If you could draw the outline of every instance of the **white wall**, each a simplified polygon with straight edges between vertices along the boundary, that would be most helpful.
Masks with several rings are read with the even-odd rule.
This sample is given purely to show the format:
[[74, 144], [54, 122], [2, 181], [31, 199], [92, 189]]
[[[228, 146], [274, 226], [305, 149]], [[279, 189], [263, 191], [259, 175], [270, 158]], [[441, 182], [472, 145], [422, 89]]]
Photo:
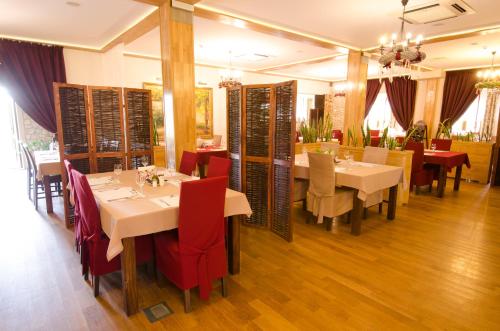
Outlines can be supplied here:
[[[68, 49], [64, 49], [67, 79], [68, 83], [88, 85], [96, 85], [121, 87], [142, 88], [142, 82], [161, 83], [161, 64], [160, 60], [140, 58], [122, 55], [125, 47], [121, 44], [105, 53], [99, 53]], [[197, 87], [209, 87], [213, 89], [214, 125], [214, 134], [221, 134], [225, 143], [226, 129], [226, 90], [218, 88], [219, 78], [219, 69], [203, 66], [195, 66], [195, 82]], [[298, 93], [311, 94], [326, 94], [330, 92], [329, 83], [309, 80], [298, 80]], [[242, 84], [253, 84], [274, 83], [292, 80], [292, 78], [245, 72], [242, 77]]]

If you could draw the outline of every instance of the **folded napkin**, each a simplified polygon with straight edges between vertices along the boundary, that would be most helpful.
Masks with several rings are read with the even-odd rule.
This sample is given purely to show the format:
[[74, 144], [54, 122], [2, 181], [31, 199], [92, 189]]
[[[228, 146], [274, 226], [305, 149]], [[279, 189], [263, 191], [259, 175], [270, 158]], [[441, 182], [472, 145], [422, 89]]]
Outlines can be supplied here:
[[120, 187], [122, 188], [118, 188], [102, 191], [96, 192], [94, 193], [97, 197], [99, 200], [109, 202], [115, 201], [117, 200], [130, 198], [135, 196], [138, 194], [130, 187]]
[[177, 195], [170, 195], [168, 196], [164, 196], [150, 199], [152, 202], [163, 208], [170, 208], [179, 207], [179, 196]]
[[88, 182], [90, 186], [94, 186], [107, 184], [112, 182], [113, 181], [111, 176], [104, 176], [102, 177], [87, 177]]

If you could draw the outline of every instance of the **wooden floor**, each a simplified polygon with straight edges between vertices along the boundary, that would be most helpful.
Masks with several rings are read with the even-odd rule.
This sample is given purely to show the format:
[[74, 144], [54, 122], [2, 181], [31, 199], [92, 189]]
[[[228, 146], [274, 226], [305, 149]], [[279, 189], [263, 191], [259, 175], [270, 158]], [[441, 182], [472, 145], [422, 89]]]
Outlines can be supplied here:
[[[427, 193], [411, 197], [409, 206], [398, 209], [396, 220], [389, 223], [373, 210], [363, 224], [363, 234], [358, 237], [351, 236], [347, 224], [334, 224], [333, 232], [326, 232], [323, 227], [305, 224], [300, 204], [296, 207], [295, 239], [293, 243], [286, 243], [269, 232], [242, 227], [242, 266], [240, 275], [229, 277], [229, 298], [222, 298], [219, 291], [213, 292], [209, 303], [202, 302], [193, 294], [193, 313], [183, 313], [181, 291], [170, 285], [160, 289], [143, 270], [139, 271], [140, 307], [144, 308], [164, 301], [174, 310], [174, 314], [154, 324], [149, 323], [142, 311], [129, 319], [124, 315], [121, 304], [120, 277], [117, 272], [101, 280], [101, 297], [96, 300], [89, 285], [81, 278], [79, 259], [73, 248], [73, 235], [63, 227], [61, 202], [55, 202], [56, 215], [47, 217], [43, 208], [37, 213], [24, 195], [24, 173], [2, 173], [2, 216], [0, 220], [0, 330], [103, 330], [122, 329], [187, 330], [258, 329], [275, 330], [403, 330], [407, 329], [500, 330], [500, 190], [476, 184], [463, 183], [460, 192], [454, 194], [449, 187], [443, 200]], [[9, 182], [17, 189], [6, 192]]]

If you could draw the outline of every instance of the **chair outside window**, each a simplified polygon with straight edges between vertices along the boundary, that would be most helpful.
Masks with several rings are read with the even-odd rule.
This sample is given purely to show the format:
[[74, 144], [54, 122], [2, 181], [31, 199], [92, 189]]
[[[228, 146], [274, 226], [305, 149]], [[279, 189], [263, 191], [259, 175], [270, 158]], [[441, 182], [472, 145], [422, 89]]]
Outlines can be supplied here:
[[196, 170], [197, 162], [198, 157], [196, 153], [185, 151], [183, 151], [183, 152], [179, 169], [179, 172], [189, 176], [191, 176], [194, 170], [195, 171]]
[[190, 289], [198, 286], [201, 299], [208, 300], [210, 294], [212, 281], [220, 278], [222, 282], [222, 294], [226, 297], [226, 286], [224, 278], [227, 274], [227, 264], [225, 244], [224, 217], [225, 196], [227, 184], [227, 177], [216, 177], [181, 183], [179, 210], [179, 222], [178, 231], [167, 231], [155, 235], [156, 263], [157, 269], [178, 287], [184, 291], [184, 302], [185, 312], [191, 312], [190, 297]]
[[335, 165], [333, 155], [318, 153], [314, 153], [308, 152], [309, 164], [309, 186], [307, 194], [307, 209], [315, 216], [317, 216], [317, 223], [323, 223], [323, 217], [329, 218], [327, 225], [327, 230], [331, 230], [332, 218], [339, 216], [348, 212], [353, 209], [353, 191], [341, 188], [336, 188], [335, 183]]

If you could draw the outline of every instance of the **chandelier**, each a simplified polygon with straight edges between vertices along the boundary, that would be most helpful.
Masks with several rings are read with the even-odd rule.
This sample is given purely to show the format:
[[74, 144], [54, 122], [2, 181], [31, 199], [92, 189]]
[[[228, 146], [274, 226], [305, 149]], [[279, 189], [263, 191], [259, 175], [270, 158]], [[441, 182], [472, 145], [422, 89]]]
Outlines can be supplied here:
[[494, 59], [497, 51], [492, 51], [492, 60], [490, 69], [485, 70], [477, 72], [477, 77], [481, 79], [475, 86], [478, 93], [480, 89], [485, 88], [489, 90], [494, 93], [500, 91], [500, 70], [495, 70], [494, 65]]
[[411, 75], [411, 69], [409, 65], [419, 63], [426, 58], [426, 54], [420, 50], [423, 40], [422, 35], [418, 35], [415, 42], [416, 46], [413, 48], [410, 47], [410, 41], [412, 37], [412, 33], [407, 33], [404, 40], [405, 10], [409, 0], [402, 0], [403, 9], [400, 36], [401, 40], [398, 42], [398, 35], [393, 32], [389, 45], [387, 45], [387, 39], [384, 35], [380, 40], [380, 54], [381, 56], [379, 60], [380, 70], [380, 75], [389, 74], [389, 80], [392, 81], [392, 77], [398, 75]]
[[229, 67], [226, 69], [220, 70], [219, 73], [220, 77], [219, 88], [227, 88], [238, 87], [242, 85], [241, 80], [241, 71], [232, 69], [232, 67], [231, 50], [229, 53]]

